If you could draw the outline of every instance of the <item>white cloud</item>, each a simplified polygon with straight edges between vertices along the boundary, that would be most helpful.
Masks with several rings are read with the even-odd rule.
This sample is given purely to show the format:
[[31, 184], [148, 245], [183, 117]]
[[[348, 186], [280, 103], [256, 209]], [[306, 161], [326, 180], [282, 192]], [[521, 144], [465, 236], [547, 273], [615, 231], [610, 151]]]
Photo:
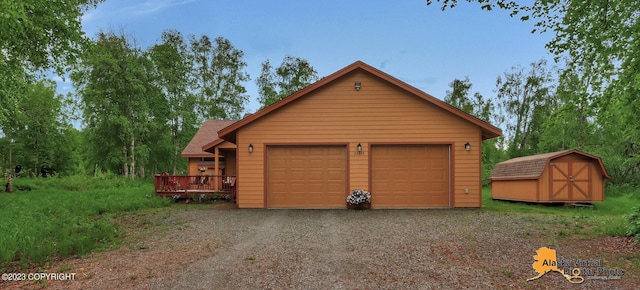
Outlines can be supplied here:
[[171, 7], [184, 5], [193, 2], [197, 0], [147, 0], [142, 3], [130, 6], [123, 8], [124, 12], [133, 15], [145, 15], [152, 14], [167, 8]]
[[[117, 16], [118, 17], [123, 17], [139, 15], [149, 15], [168, 8], [183, 5], [197, 1], [198, 0], [147, 0], [140, 3], [133, 4], [133, 5], [116, 8], [121, 4], [116, 1], [108, 3], [100, 3], [96, 9], [88, 9], [83, 15], [81, 19], [83, 25]], [[123, 2], [128, 4], [128, 0]]]

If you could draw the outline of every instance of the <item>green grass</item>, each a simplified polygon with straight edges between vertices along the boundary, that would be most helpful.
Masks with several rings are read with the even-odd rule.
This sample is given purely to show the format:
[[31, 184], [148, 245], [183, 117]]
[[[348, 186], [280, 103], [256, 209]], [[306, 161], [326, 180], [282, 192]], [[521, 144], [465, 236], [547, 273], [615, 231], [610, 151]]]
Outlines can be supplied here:
[[628, 216], [634, 207], [640, 206], [640, 188], [629, 186], [618, 186], [605, 189], [605, 201], [601, 203], [594, 203], [594, 208], [573, 208], [555, 205], [536, 204], [495, 200], [491, 199], [491, 192], [489, 188], [483, 188], [483, 209], [508, 213], [509, 212], [526, 213], [544, 217], [546, 223], [555, 224], [559, 225], [558, 230], [556, 232], [558, 236], [584, 235], [589, 236], [625, 236], [628, 228]]
[[13, 185], [18, 190], [13, 193], [0, 193], [0, 269], [6, 270], [39, 266], [58, 258], [62, 258], [84, 254], [92, 250], [107, 246], [121, 234], [121, 230], [112, 219], [119, 214], [144, 209], [170, 205], [170, 200], [156, 197], [153, 193], [153, 184], [148, 181], [134, 181], [118, 178], [69, 177], [67, 178], [19, 178], [14, 180]]

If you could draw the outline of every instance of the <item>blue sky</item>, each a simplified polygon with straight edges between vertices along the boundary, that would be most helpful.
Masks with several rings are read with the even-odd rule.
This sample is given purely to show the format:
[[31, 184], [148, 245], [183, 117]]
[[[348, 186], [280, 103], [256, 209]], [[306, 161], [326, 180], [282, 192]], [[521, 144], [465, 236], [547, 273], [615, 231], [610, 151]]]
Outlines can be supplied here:
[[[158, 42], [164, 29], [176, 29], [184, 34], [222, 36], [230, 40], [235, 47], [243, 51], [248, 73], [253, 79], [245, 84], [251, 99], [245, 110], [251, 113], [259, 108], [257, 101], [258, 96], [255, 80], [259, 75], [262, 62], [269, 59], [274, 66], [278, 66], [286, 54], [308, 60], [322, 78], [356, 61], [361, 60], [442, 100], [453, 78], [469, 77], [473, 85], [472, 92], [478, 91], [486, 97], [493, 97], [496, 77], [516, 65], [526, 66], [531, 62], [544, 58], [551, 61], [552, 57], [543, 46], [552, 38], [551, 34], [530, 34], [533, 22], [522, 22], [516, 18], [510, 18], [505, 11], [481, 11], [478, 4], [462, 1], [456, 8], [441, 12], [439, 5], [427, 6], [425, 0], [384, 1], [380, 0], [306, 1], [170, 0], [107, 0], [83, 17], [83, 30], [93, 38], [99, 29], [121, 31], [134, 38], [140, 47], [145, 48]], [[70, 84], [64, 83], [58, 87], [63, 91], [70, 90]]]

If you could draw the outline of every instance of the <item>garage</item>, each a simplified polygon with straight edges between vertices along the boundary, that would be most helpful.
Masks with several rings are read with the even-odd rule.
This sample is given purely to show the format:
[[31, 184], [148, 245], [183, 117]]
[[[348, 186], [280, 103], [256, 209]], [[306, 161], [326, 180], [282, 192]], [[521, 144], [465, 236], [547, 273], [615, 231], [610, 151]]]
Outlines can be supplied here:
[[347, 190], [346, 177], [346, 146], [306, 146], [267, 146], [267, 207], [272, 208], [344, 208]]
[[[363, 62], [358, 61], [333, 73], [277, 102], [241, 119], [217, 132], [216, 138], [235, 145], [237, 208], [346, 208], [346, 196], [357, 188], [372, 193], [372, 208], [445, 208], [482, 207], [482, 141], [501, 136], [501, 130]], [[216, 148], [203, 148], [206, 152], [216, 152]]]
[[449, 180], [450, 171], [449, 164], [449, 145], [373, 145], [371, 149], [371, 170], [372, 206], [377, 208], [390, 207], [450, 207]]

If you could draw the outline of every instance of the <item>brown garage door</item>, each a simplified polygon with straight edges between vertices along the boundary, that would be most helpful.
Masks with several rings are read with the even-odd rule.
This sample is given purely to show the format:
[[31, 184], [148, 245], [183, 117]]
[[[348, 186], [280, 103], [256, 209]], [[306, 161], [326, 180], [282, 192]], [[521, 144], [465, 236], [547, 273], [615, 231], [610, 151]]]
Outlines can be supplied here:
[[267, 206], [271, 208], [344, 208], [346, 203], [346, 147], [342, 146], [268, 146], [267, 151], [268, 181]]
[[372, 185], [372, 207], [449, 207], [449, 145], [380, 145], [372, 147], [371, 181]]

